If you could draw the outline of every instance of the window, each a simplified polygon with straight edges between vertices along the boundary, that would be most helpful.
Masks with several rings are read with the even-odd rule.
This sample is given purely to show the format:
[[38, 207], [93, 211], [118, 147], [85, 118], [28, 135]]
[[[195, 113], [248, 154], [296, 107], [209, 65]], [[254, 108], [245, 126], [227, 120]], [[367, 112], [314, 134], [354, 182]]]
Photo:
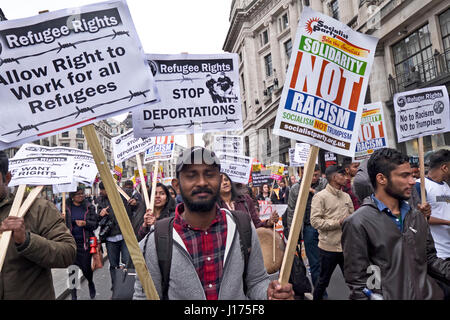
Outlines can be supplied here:
[[244, 79], [244, 75], [242, 72], [240, 79], [241, 77], [241, 83], [242, 93], [245, 93], [245, 84]]
[[285, 29], [289, 27], [289, 22], [288, 13], [286, 12], [278, 19], [279, 27], [279, 32], [281, 32], [285, 30]]
[[450, 68], [450, 9], [447, 9], [446, 11], [439, 16], [439, 20], [442, 37], [443, 47], [444, 45], [445, 58], [447, 70]]
[[272, 63], [272, 59], [271, 54], [269, 54], [264, 57], [265, 68], [266, 76], [267, 77], [268, 77], [272, 76], [273, 72]]
[[78, 144], [77, 148], [81, 150], [85, 149], [84, 148], [84, 143], [78, 143]]
[[62, 143], [61, 146], [64, 147], [70, 147], [70, 143]]
[[289, 61], [292, 51], [292, 42], [290, 38], [289, 40], [284, 43], [284, 45], [285, 53]]
[[394, 65], [398, 83], [402, 90], [405, 84], [409, 82], [417, 75], [421, 81], [427, 81], [434, 77], [433, 69], [428, 66], [432, 57], [432, 50], [429, 30], [427, 24], [394, 45], [392, 48], [394, 61]]
[[84, 138], [83, 129], [81, 128], [77, 128], [77, 131], [76, 138]]
[[243, 109], [244, 119], [248, 118], [247, 117], [247, 105], [245, 100], [243, 104]]
[[274, 85], [270, 85], [272, 86], [267, 87], [267, 93], [268, 97], [271, 97], [272, 93], [274, 90]]
[[331, 7], [331, 11], [332, 15], [333, 18], [338, 20], [339, 18], [339, 9], [338, 2], [339, 1], [336, 0], [332, 1], [330, 7]]
[[269, 41], [269, 36], [267, 28], [266, 30], [262, 31], [260, 34], [260, 46], [262, 47], [268, 43]]
[[62, 137], [65, 138], [69, 137], [69, 132], [67, 131], [62, 133]]

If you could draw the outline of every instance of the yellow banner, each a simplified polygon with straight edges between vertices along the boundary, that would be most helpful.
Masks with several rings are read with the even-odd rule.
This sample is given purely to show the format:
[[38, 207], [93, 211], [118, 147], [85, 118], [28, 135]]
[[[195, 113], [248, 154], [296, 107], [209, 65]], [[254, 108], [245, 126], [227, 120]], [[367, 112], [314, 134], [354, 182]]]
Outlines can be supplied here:
[[360, 48], [349, 43], [333, 38], [326, 36], [322, 36], [322, 42], [330, 45], [336, 48], [341, 50], [359, 57], [367, 57], [369, 52], [366, 49]]

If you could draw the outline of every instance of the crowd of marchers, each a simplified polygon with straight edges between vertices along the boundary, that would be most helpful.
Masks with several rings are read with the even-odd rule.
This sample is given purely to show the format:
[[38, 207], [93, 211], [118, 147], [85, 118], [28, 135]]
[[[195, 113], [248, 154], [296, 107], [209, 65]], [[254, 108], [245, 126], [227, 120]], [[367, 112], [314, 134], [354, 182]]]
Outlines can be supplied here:
[[[450, 150], [437, 150], [429, 157], [423, 187], [416, 165], [410, 163], [410, 158], [397, 150], [386, 148], [374, 152], [369, 159], [359, 163], [347, 158], [341, 163], [327, 167], [324, 172], [315, 167], [306, 203], [300, 235], [297, 240], [299, 249], [303, 244], [306, 256], [298, 261], [310, 268], [293, 268], [289, 283], [281, 283], [267, 271], [257, 230], [264, 227], [270, 230], [282, 218], [286, 240], [292, 226], [304, 168], [297, 175], [287, 176], [279, 182], [256, 187], [233, 182], [229, 176], [221, 172], [220, 161], [212, 151], [201, 147], [192, 147], [181, 152], [176, 167], [176, 175], [170, 185], [156, 184], [153, 209], [146, 208], [144, 198], [131, 181], [125, 181], [121, 186], [129, 198], [121, 197], [159, 298], [173, 300], [264, 300], [305, 299], [304, 293], [311, 292], [314, 300], [328, 299], [327, 288], [338, 264], [350, 291], [349, 299], [411, 300], [450, 299]], [[82, 184], [66, 198], [64, 213], [51, 202], [40, 198], [35, 201], [23, 218], [8, 216], [15, 197], [8, 186], [11, 179], [6, 154], [0, 151], [0, 234], [11, 230], [12, 234], [0, 276], [0, 299], [55, 299], [51, 269], [78, 265], [87, 280], [91, 299], [96, 297], [90, 240], [95, 237], [103, 246], [109, 261], [112, 295], [124, 284], [115, 280], [116, 270], [134, 269], [133, 262], [103, 183], [99, 184], [100, 194], [93, 199], [87, 198]], [[263, 203], [288, 205], [281, 217], [275, 210], [268, 219], [261, 220], [259, 206]], [[137, 275], [129, 299], [147, 299], [143, 287]], [[77, 300], [77, 288], [71, 290], [71, 298]], [[147, 187], [149, 199], [153, 191]]]

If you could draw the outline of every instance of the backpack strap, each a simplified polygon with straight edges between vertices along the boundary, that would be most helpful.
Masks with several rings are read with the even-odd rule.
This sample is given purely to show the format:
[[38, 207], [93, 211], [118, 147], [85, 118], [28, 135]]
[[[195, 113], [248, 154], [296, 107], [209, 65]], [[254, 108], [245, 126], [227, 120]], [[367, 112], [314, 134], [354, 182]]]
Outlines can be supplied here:
[[240, 247], [243, 255], [244, 261], [243, 285], [244, 293], [247, 294], [247, 287], [246, 280], [248, 263], [251, 251], [252, 245], [252, 237], [251, 222], [249, 214], [245, 213], [241, 211], [230, 211], [235, 219], [236, 224], [240, 239]]
[[162, 300], [168, 300], [169, 279], [171, 266], [173, 245], [173, 227], [174, 217], [170, 217], [159, 220], [157, 220], [155, 224], [155, 241], [156, 251], [158, 259], [158, 264], [161, 271], [162, 281], [161, 280], [162, 296]]

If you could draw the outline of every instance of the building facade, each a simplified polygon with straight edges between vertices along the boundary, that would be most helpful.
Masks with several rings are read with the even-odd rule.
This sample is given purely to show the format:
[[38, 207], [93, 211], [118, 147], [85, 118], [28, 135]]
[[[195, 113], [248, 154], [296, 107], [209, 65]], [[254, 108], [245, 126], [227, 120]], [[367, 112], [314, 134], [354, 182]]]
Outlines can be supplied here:
[[[230, 26], [223, 47], [225, 51], [238, 53], [240, 62], [239, 66], [243, 121], [243, 130], [237, 133], [244, 135], [246, 154], [267, 164], [275, 161], [289, 164], [288, 151], [297, 142], [273, 134], [273, 129], [282, 90], [300, 16], [305, 6], [309, 6], [314, 10], [331, 16], [350, 26], [354, 30], [380, 38], [377, 48], [365, 100], [365, 103], [381, 101], [384, 108], [390, 147], [398, 148], [409, 155], [417, 155], [418, 151], [416, 140], [397, 144], [392, 96], [397, 92], [430, 86], [450, 84], [450, 5], [449, 1], [429, 0], [303, 0], [233, 0], [230, 13]], [[424, 138], [425, 152], [450, 145], [450, 137], [448, 133]], [[324, 167], [324, 151], [319, 152], [319, 163]], [[205, 138], [205, 145], [210, 140]]]

